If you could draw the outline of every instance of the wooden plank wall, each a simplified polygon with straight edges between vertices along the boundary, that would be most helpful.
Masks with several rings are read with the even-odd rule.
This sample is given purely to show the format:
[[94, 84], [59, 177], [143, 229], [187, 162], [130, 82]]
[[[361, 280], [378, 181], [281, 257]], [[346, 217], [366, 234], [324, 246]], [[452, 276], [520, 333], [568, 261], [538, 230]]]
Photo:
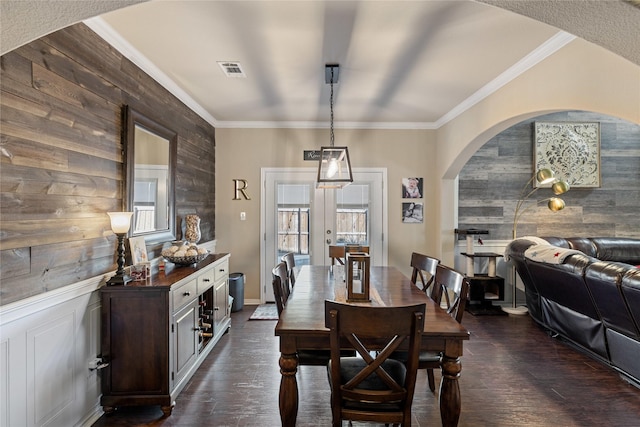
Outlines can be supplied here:
[[[186, 214], [197, 213], [201, 218], [202, 242], [215, 239], [215, 168], [215, 129], [84, 25], [78, 23], [1, 56], [0, 135], [0, 305], [12, 302], [115, 270], [115, 241], [106, 212], [122, 210], [124, 179], [122, 132], [122, 109], [127, 103], [178, 133], [178, 153], [176, 179], [176, 206], [177, 224]], [[158, 256], [161, 246], [148, 248], [151, 259]]]
[[[553, 213], [543, 203], [537, 208], [532, 208], [522, 215], [518, 227], [518, 236], [529, 235], [571, 237], [627, 237], [640, 238], [640, 223], [638, 214], [640, 210], [640, 126], [623, 120], [595, 113], [579, 111], [570, 111], [550, 114], [522, 122], [500, 133], [486, 143], [464, 166], [459, 176], [459, 228], [479, 228], [489, 230], [489, 235], [482, 238], [489, 240], [510, 240], [515, 206], [520, 191], [533, 174], [534, 121], [565, 122], [601, 122], [601, 188], [573, 188], [562, 196], [566, 204], [565, 210]], [[540, 189], [531, 200], [540, 200], [553, 195], [552, 191]]]

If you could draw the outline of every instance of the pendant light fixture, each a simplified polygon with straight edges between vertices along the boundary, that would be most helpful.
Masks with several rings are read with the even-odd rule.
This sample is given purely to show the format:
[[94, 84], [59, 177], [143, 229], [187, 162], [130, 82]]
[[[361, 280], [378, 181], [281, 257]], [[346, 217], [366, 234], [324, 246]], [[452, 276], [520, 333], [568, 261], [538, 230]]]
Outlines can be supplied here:
[[334, 94], [333, 84], [338, 82], [339, 74], [339, 64], [325, 64], [325, 82], [330, 84], [330, 146], [325, 146], [321, 147], [316, 187], [328, 189], [343, 188], [353, 182], [353, 178], [348, 150], [346, 146], [338, 147], [334, 146]]

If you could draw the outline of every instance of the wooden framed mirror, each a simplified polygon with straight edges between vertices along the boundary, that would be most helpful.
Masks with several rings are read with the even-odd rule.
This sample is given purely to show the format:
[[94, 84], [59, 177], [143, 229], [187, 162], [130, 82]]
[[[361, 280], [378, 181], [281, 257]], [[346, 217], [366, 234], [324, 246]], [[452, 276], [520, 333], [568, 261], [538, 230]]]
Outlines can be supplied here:
[[124, 106], [124, 128], [126, 159], [126, 179], [125, 210], [134, 212], [129, 237], [144, 236], [147, 245], [176, 240], [175, 195], [175, 176], [177, 152], [177, 133], [129, 106]]

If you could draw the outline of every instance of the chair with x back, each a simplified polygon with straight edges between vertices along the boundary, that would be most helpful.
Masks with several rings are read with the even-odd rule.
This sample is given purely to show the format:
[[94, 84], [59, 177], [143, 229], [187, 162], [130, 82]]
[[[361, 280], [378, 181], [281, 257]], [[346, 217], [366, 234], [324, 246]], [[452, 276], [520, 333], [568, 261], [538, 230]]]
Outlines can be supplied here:
[[[436, 270], [431, 297], [438, 304], [452, 317], [460, 324], [469, 298], [469, 283], [463, 274], [439, 263]], [[435, 392], [435, 386], [434, 369], [440, 368], [441, 354], [437, 352], [432, 352], [426, 351], [419, 354], [419, 369], [427, 369], [427, 374], [430, 391]]]
[[440, 261], [439, 259], [427, 256], [419, 253], [413, 252], [411, 258], [411, 262], [410, 264], [413, 269], [412, 273], [411, 282], [417, 286], [424, 292], [428, 294], [430, 291], [430, 287], [434, 280], [436, 272], [436, 268]]
[[295, 284], [295, 274], [294, 270], [295, 266], [295, 258], [293, 252], [288, 252], [281, 257], [281, 261], [283, 261], [286, 265], [289, 281], [290, 286], [292, 291]]
[[[425, 303], [402, 307], [358, 306], [326, 300], [325, 305], [325, 325], [330, 331], [331, 360], [327, 368], [331, 389], [332, 425], [336, 427], [341, 425], [342, 420], [400, 424], [404, 426], [411, 426], [411, 410], [416, 380], [418, 356], [424, 323]], [[409, 356], [404, 363], [390, 358], [391, 354], [402, 345]], [[360, 357], [342, 357], [340, 351], [346, 348], [355, 349]]]

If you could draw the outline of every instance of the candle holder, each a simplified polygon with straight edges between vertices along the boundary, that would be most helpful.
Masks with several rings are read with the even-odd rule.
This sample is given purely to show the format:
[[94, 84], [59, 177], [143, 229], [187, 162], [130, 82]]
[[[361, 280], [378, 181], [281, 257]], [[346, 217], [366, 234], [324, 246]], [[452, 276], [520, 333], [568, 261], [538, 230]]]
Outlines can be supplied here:
[[370, 301], [370, 259], [369, 254], [362, 252], [346, 252], [347, 276], [346, 275], [347, 288], [347, 302], [357, 302]]

